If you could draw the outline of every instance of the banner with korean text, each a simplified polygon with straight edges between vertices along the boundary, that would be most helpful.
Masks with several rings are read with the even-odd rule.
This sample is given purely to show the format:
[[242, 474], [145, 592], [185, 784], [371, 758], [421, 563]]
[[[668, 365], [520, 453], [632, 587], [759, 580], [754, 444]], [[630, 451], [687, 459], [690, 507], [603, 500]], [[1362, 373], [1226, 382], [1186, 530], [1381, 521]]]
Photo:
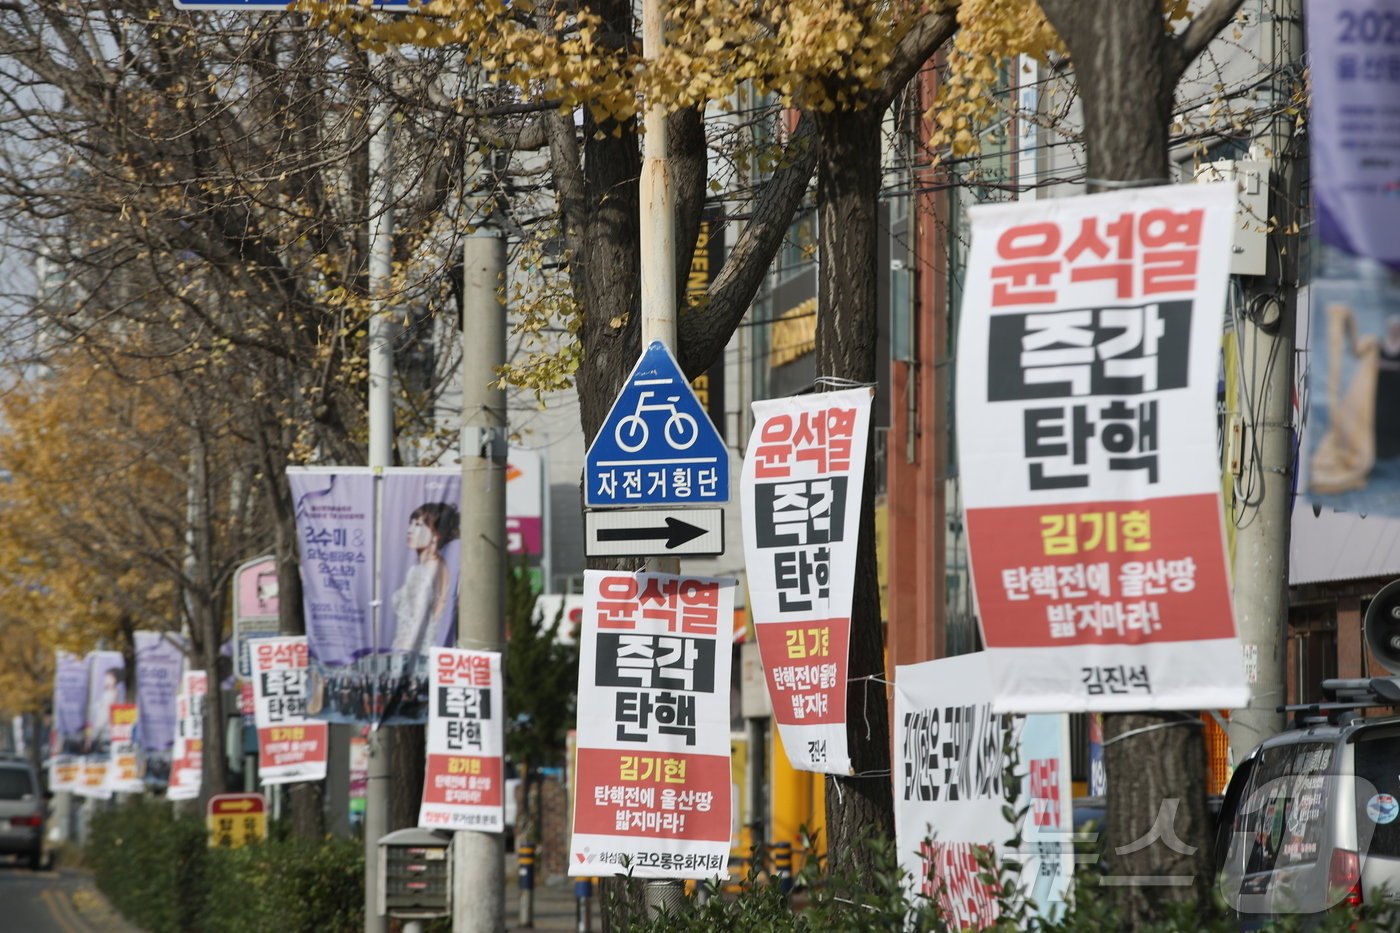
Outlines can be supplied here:
[[203, 730], [205, 698], [208, 687], [207, 672], [200, 670], [187, 670], [182, 674], [176, 699], [177, 719], [176, 733], [172, 753], [171, 773], [167, 789], [167, 798], [171, 800], [197, 799], [201, 791], [203, 763]]
[[418, 823], [423, 828], [500, 832], [504, 830], [504, 734], [502, 666], [500, 653], [436, 647], [429, 651], [430, 678], [426, 773]]
[[307, 719], [305, 712], [305, 687], [308, 665], [307, 637], [303, 636], [257, 638], [250, 646], [253, 673], [254, 713], [258, 739], [260, 782], [267, 784], [323, 780], [327, 773], [328, 727], [326, 723]]
[[176, 699], [184, 658], [180, 635], [151, 631], [136, 631], [134, 635], [134, 645], [140, 746], [143, 760], [142, 772], [146, 784], [161, 788], [168, 782], [177, 723]]
[[110, 705], [110, 762], [107, 774], [108, 789], [113, 793], [142, 793], [145, 789], [142, 773], [140, 751], [136, 739], [138, 719], [138, 706], [134, 702]]
[[977, 206], [970, 210], [972, 239], [959, 327], [957, 394], [958, 445], [974, 591], [996, 688], [995, 709], [1015, 712], [1157, 709], [1236, 708], [1248, 702], [1242, 656], [1230, 602], [1216, 446], [1217, 367], [1235, 208], [1233, 185], [1200, 183], [1031, 202]]
[[576, 771], [570, 876], [630, 874], [638, 878], [709, 878], [726, 873], [731, 835], [730, 712], [731, 631], [736, 580], [682, 575], [585, 571], [585, 605], [580, 642]]
[[81, 778], [83, 749], [85, 740], [84, 729], [88, 680], [86, 660], [66, 651], [56, 651], [55, 663], [53, 710], [53, 724], [50, 735], [50, 789], [56, 792], [76, 790]]
[[856, 389], [753, 402], [755, 424], [743, 464], [741, 498], [749, 604], [772, 706], [790, 762], [797, 769], [836, 774], [850, 773], [846, 730], [848, 647], [872, 389]]
[[[938, 900], [951, 929], [982, 929], [998, 919], [1002, 907], [993, 889], [978, 877], [986, 870], [978, 858], [1009, 866], [1040, 917], [1056, 921], [1065, 911], [1075, 864], [1068, 717], [1062, 714], [1021, 715], [992, 712], [992, 688], [986, 651], [921, 663], [896, 667], [893, 789], [895, 804], [896, 847], [910, 893]], [[1005, 841], [1019, 835], [1020, 848], [1009, 850]]]
[[288, 477], [295, 500], [310, 662], [306, 714], [326, 722], [384, 725], [425, 724], [427, 720], [428, 648], [452, 645], [455, 637], [459, 551], [460, 470], [453, 468], [402, 468], [369, 472], [361, 468], [288, 468]]

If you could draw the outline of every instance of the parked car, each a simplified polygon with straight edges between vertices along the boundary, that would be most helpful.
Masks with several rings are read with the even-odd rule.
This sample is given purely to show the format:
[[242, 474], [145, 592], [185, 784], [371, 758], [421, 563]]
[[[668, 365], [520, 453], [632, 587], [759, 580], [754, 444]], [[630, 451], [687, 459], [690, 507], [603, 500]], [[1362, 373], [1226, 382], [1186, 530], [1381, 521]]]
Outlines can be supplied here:
[[22, 857], [31, 869], [41, 868], [44, 858], [43, 843], [45, 828], [46, 800], [35, 768], [28, 761], [20, 759], [0, 759], [0, 854]]
[[1325, 703], [1289, 708], [1299, 714], [1289, 729], [1260, 743], [1236, 768], [1225, 795], [1217, 825], [1216, 852], [1219, 886], [1228, 906], [1248, 928], [1283, 915], [1299, 916], [1304, 921], [1378, 900], [1400, 904], [1400, 716], [1365, 718], [1363, 709], [1400, 705], [1400, 678], [1324, 681]]

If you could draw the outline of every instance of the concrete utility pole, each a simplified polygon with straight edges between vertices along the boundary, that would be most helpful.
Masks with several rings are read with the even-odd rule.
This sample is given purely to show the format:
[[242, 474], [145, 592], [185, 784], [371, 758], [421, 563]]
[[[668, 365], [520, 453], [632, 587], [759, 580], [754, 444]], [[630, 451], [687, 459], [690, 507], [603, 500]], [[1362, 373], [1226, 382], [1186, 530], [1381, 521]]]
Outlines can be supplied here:
[[[379, 94], [371, 108], [371, 135], [368, 145], [369, 180], [370, 242], [369, 286], [373, 304], [369, 325], [369, 424], [368, 465], [378, 471], [392, 464], [393, 408], [391, 389], [393, 370], [392, 344], [393, 328], [391, 316], [385, 311], [383, 297], [389, 289], [392, 272], [392, 219], [389, 163], [390, 155], [390, 104]], [[390, 777], [386, 735], [377, 727], [370, 729], [367, 740], [367, 778], [364, 826], [365, 874], [365, 933], [386, 933], [388, 919], [380, 913], [377, 881], [380, 838], [388, 833], [388, 784]], [[375, 597], [379, 602], [380, 578], [376, 548]]]
[[[492, 205], [482, 202], [476, 230], [466, 237], [463, 256], [462, 407], [461, 558], [457, 646], [463, 649], [504, 651], [505, 580], [507, 569], [505, 473], [508, 447], [506, 397], [498, 384], [497, 369], [506, 362], [506, 310], [503, 287], [506, 250], [504, 232], [494, 223]], [[460, 829], [454, 833], [452, 920], [453, 933], [497, 933], [504, 929], [504, 835]]]
[[[1292, 484], [1294, 309], [1296, 304], [1298, 235], [1289, 231], [1298, 195], [1291, 119], [1276, 116], [1255, 144], [1276, 169], [1270, 182], [1270, 215], [1278, 219], [1269, 235], [1269, 272], [1246, 291], [1241, 326], [1241, 409], [1245, 419], [1237, 488], [1248, 496], [1234, 508], [1238, 519], [1234, 567], [1234, 608], [1252, 693], [1248, 708], [1231, 712], [1228, 734], [1232, 763], [1283, 726], [1283, 718], [1274, 708], [1286, 702], [1286, 634], [1288, 611], [1289, 504]], [[1300, 0], [1276, 3], [1271, 13], [1261, 4], [1263, 39], [1276, 76], [1287, 75], [1286, 63], [1299, 57], [1302, 49]], [[1272, 85], [1259, 93], [1286, 100], [1290, 89]]]
[[[666, 112], [662, 106], [648, 102], [644, 114], [643, 163], [639, 189], [640, 217], [640, 282], [642, 321], [641, 332], [643, 349], [653, 341], [660, 341], [674, 352], [677, 348], [675, 241], [675, 200], [668, 159]], [[675, 912], [684, 902], [684, 883], [676, 880], [652, 880], [644, 884], [644, 902], [649, 915], [661, 910]], [[660, 0], [642, 0], [643, 58], [653, 62], [664, 46], [664, 25]], [[648, 560], [647, 569], [653, 572], [680, 573], [679, 558], [661, 557]]]

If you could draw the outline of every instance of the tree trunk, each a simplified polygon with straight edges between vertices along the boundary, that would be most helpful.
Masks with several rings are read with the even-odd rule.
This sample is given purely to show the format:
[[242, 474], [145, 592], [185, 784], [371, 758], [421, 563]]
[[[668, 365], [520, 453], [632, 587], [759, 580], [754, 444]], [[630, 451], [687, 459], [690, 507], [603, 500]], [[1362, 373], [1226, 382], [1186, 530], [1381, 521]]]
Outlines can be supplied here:
[[[819, 290], [816, 347], [818, 374], [871, 385], [876, 382], [877, 291], [877, 221], [882, 107], [871, 107], [816, 115], [818, 139]], [[854, 775], [827, 777], [826, 814], [831, 869], [862, 877], [875, 870], [868, 849], [855, 844], [863, 834], [893, 837], [893, 819], [887, 698], [883, 684], [862, 677], [883, 675], [883, 636], [876, 565], [874, 526], [874, 448], [869, 445], [866, 459], [848, 660], [847, 737]]]
[[[1134, 931], [1160, 916], [1165, 903], [1195, 901], [1203, 915], [1210, 912], [1213, 865], [1211, 822], [1205, 806], [1206, 758], [1200, 722], [1195, 713], [1143, 712], [1105, 715], [1107, 794], [1107, 821], [1104, 850], [1110, 871], [1103, 881], [1117, 892], [1127, 928]], [[1161, 0], [1040, 0], [1044, 11], [1070, 52], [1081, 99], [1089, 190], [1167, 184], [1170, 178], [1169, 136], [1175, 86], [1195, 50], [1164, 30]], [[1216, 2], [1210, 12], [1217, 15], [1230, 4]]]

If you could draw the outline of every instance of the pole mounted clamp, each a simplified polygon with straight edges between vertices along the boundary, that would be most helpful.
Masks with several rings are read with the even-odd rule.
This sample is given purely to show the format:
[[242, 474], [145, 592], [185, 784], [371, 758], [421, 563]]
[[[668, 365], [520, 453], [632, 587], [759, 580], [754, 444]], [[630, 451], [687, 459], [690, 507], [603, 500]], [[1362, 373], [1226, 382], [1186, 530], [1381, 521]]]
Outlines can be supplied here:
[[500, 426], [463, 426], [461, 436], [461, 449], [465, 457], [475, 456], [502, 465], [508, 460], [508, 441], [505, 428]]

